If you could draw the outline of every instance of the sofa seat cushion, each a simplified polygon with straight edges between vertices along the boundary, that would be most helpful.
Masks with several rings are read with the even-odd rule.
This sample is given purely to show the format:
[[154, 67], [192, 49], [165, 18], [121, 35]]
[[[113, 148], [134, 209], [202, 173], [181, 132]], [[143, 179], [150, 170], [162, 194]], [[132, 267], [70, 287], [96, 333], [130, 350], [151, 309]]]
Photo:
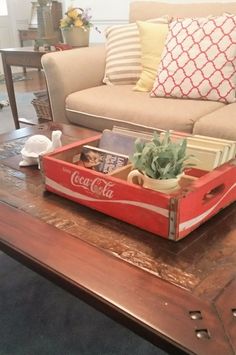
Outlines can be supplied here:
[[201, 118], [196, 122], [194, 126], [193, 133], [203, 135], [216, 137], [225, 139], [229, 139], [236, 140], [236, 103], [226, 105], [222, 108]]
[[166, 98], [150, 98], [149, 93], [133, 91], [133, 85], [121, 85], [111, 86], [104, 85], [87, 89], [70, 94], [66, 99], [66, 115], [70, 122], [99, 130], [106, 128], [110, 128], [114, 125], [120, 125], [127, 126], [140, 125], [144, 127], [151, 127], [163, 129], [173, 129], [186, 132], [192, 132], [194, 123], [201, 117], [224, 106], [224, 104], [219, 102], [195, 100], [174, 99]]

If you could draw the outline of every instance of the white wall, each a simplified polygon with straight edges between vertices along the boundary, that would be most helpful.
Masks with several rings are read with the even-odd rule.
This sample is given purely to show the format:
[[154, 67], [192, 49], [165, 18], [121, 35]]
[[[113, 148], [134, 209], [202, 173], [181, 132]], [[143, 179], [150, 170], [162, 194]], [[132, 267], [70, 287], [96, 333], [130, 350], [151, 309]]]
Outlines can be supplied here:
[[[92, 20], [93, 24], [99, 28], [102, 33], [100, 34], [93, 30], [91, 32], [91, 42], [104, 42], [104, 31], [106, 27], [115, 24], [127, 23], [129, 14], [129, 5], [132, 0], [60, 0], [62, 4], [65, 12], [69, 5], [78, 6], [84, 8], [89, 7], [91, 8]], [[11, 43], [9, 43], [8, 47], [15, 47], [19, 46], [18, 29], [27, 29], [29, 23], [31, 11], [31, 0], [7, 0], [8, 8], [9, 9], [10, 25], [8, 31]], [[192, 0], [191, 2], [199, 3], [206, 2], [236, 2], [236, 0]], [[160, 2], [179, 3], [189, 3], [191, 0], [156, 0]], [[137, 0], [141, 2], [146, 0]], [[1, 27], [1, 19], [0, 21], [0, 29]]]
[[[7, 4], [8, 14], [5, 16], [0, 16], [0, 48], [19, 47], [20, 43], [19, 40], [18, 29], [27, 29], [29, 23], [31, 11], [31, 0], [7, 0]], [[3, 74], [2, 62], [0, 58], [0, 74]], [[12, 71], [18, 71], [18, 68], [14, 67]]]
[[[236, 0], [134, 0], [136, 1], [154, 1], [163, 3], [217, 3], [223, 3], [228, 2], [226, 3], [233, 2], [231, 3], [236, 2]], [[132, 2], [133, 0], [128, 0], [126, 1]], [[95, 1], [97, 0], [93, 0]]]
[[0, 16], [4, 16], [7, 15], [7, 5], [6, 0], [0, 0]]
[[10, 21], [11, 25], [11, 29], [13, 33], [13, 41], [12, 45], [16, 47], [20, 46], [19, 45], [18, 29], [27, 29], [29, 24], [30, 17], [31, 11], [31, 1], [29, 0], [7, 0]]
[[[78, 6], [84, 8], [89, 7], [91, 8], [92, 20], [93, 24], [99, 28], [102, 33], [100, 34], [93, 30], [91, 32], [91, 42], [104, 42], [104, 31], [107, 26], [117, 24], [127, 23], [129, 14], [129, 5], [132, 0], [58, 0], [62, 2], [64, 13], [69, 5]], [[31, 11], [31, 0], [7, 0], [7, 2], [9, 13], [9, 27], [7, 30], [8, 34], [8, 38], [4, 35], [1, 36], [0, 47], [19, 47], [18, 29], [27, 29], [29, 23]], [[208, 2], [236, 2], [236, 0], [192, 0], [191, 2], [199, 3]], [[160, 2], [179, 3], [189, 3], [191, 0], [156, 0]], [[0, 33], [2, 25], [0, 17], [0, 19]], [[11, 43], [6, 44], [6, 40]], [[144, 0], [135, 0], [138, 1], [146, 1]], [[4, 33], [6, 33], [6, 29], [4, 29]]]
[[[84, 8], [89, 7], [93, 10], [91, 12], [92, 16], [92, 21], [95, 26], [97, 26], [102, 33], [98, 34], [95, 30], [91, 31], [91, 42], [102, 42], [105, 40], [104, 35], [104, 31], [107, 26], [115, 24], [120, 24], [128, 22], [129, 10], [129, 4], [134, 0], [62, 0], [65, 10], [69, 5], [78, 6]], [[157, 2], [180, 3], [191, 3], [216, 2], [236, 2], [236, 0], [191, 0], [157, 0]], [[135, 0], [138, 1], [151, 1], [149, 0]]]
[[[103, 31], [108, 25], [125, 23], [128, 21], [129, 9], [129, 5], [132, 0], [59, 0], [63, 3], [64, 11], [71, 4], [74, 6], [79, 6], [83, 8], [88, 7], [92, 9], [91, 13], [93, 17], [92, 19], [94, 24], [100, 29], [102, 33], [101, 35], [93, 30], [91, 34], [91, 42], [100, 42], [104, 41]], [[31, 10], [31, 0], [7, 0], [8, 8], [9, 9], [10, 23], [9, 33], [11, 36], [12, 43], [9, 43], [9, 46], [19, 46], [18, 29], [24, 29], [28, 28]], [[236, 2], [236, 0], [192, 0], [191, 2], [199, 3], [206, 2]], [[156, 0], [160, 2], [179, 3], [189, 3], [191, 0]]]
[[94, 29], [91, 32], [90, 42], [104, 42], [104, 31], [106, 27], [115, 24], [128, 23], [129, 6], [130, 0], [72, 0], [74, 1], [68, 0], [64, 0], [64, 7], [66, 10], [69, 5], [78, 6], [82, 8], [90, 7], [91, 9], [92, 21], [94, 25], [98, 27], [102, 34], [98, 34]]

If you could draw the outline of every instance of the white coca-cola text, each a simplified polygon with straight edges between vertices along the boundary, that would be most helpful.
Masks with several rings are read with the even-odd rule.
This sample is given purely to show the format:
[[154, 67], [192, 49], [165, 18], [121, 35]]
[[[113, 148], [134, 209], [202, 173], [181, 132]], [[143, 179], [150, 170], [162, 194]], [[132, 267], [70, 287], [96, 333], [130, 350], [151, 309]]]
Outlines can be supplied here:
[[71, 176], [71, 184], [74, 186], [79, 186], [99, 196], [104, 197], [111, 199], [113, 198], [114, 192], [111, 188], [115, 185], [111, 182], [108, 182], [105, 180], [101, 178], [96, 178], [92, 179], [81, 175], [76, 170]]

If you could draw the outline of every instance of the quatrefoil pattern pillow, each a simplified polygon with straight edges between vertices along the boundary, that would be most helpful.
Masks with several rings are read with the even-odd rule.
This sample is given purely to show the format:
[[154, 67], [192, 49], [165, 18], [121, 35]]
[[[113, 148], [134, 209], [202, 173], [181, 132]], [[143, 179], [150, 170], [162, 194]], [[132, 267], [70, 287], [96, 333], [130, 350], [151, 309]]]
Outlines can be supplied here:
[[178, 19], [170, 23], [170, 30], [165, 45], [156, 79], [153, 88], [150, 96], [185, 98], [219, 101], [226, 103], [235, 102], [236, 71], [236, 16], [232, 15], [223, 15], [223, 16], [208, 18], [195, 18]]

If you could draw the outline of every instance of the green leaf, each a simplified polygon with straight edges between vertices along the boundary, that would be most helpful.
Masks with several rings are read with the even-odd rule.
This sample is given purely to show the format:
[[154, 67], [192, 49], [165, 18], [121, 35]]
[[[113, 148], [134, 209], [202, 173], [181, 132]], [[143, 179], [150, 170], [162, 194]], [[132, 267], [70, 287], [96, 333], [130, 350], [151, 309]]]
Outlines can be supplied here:
[[159, 179], [167, 179], [174, 178], [182, 172], [185, 166], [189, 166], [186, 160], [190, 158], [186, 154], [187, 140], [185, 139], [177, 141], [172, 141], [170, 136], [170, 132], [166, 131], [164, 135], [160, 136], [161, 135], [154, 131], [153, 138], [150, 142], [144, 142], [139, 139], [135, 140], [135, 152], [130, 159], [133, 164], [135, 168], [146, 173], [149, 177]]

